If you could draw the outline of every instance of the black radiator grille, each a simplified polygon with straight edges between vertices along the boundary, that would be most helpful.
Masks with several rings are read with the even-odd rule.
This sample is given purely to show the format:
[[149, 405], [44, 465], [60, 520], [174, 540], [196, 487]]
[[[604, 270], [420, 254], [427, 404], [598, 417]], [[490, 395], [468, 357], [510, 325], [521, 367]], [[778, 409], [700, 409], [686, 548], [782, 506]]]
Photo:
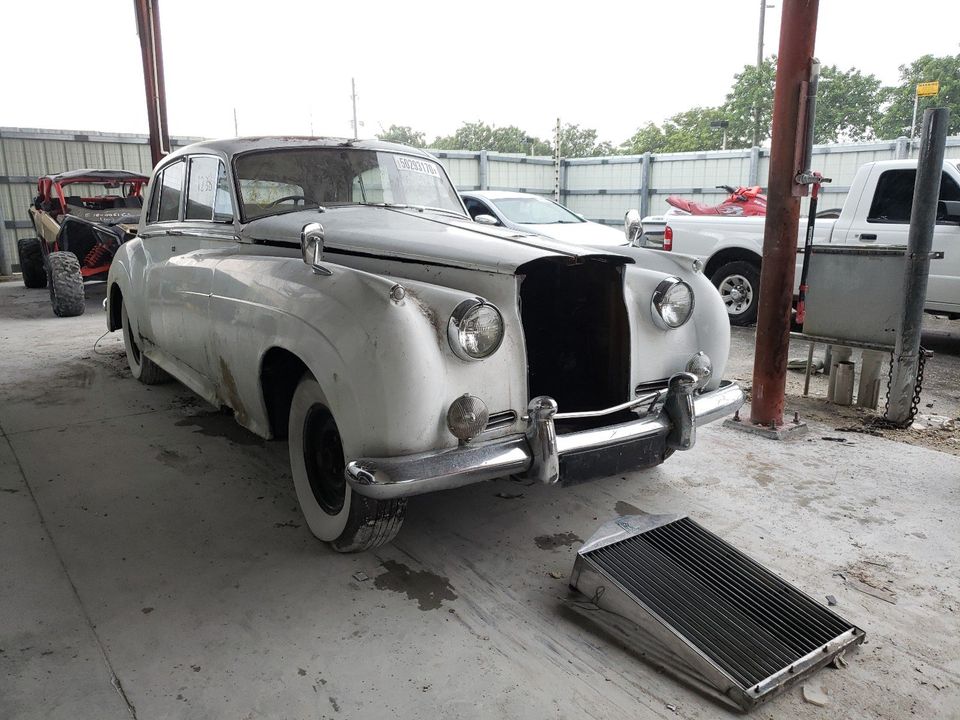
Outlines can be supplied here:
[[738, 682], [746, 690], [850, 630], [854, 627], [690, 519], [683, 518], [583, 554], [604, 573], [621, 585]]

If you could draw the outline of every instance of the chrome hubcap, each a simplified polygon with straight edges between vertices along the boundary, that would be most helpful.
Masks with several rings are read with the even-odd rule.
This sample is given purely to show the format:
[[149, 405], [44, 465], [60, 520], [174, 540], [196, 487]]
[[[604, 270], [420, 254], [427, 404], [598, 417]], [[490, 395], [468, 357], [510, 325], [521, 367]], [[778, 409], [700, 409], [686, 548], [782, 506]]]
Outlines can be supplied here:
[[749, 280], [741, 275], [732, 275], [725, 278], [719, 285], [718, 289], [727, 309], [729, 315], [741, 315], [751, 307], [754, 297], [754, 290]]

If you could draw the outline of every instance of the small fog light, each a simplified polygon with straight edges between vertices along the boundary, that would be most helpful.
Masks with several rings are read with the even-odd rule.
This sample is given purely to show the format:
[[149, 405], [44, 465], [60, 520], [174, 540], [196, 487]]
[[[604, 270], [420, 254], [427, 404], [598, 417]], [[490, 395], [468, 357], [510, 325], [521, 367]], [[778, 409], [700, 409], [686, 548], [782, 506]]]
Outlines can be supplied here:
[[459, 441], [467, 441], [479, 434], [485, 428], [489, 418], [488, 408], [482, 400], [469, 394], [465, 394], [454, 401], [449, 408], [447, 415], [447, 424], [450, 431]]
[[696, 389], [702, 389], [708, 383], [712, 376], [712, 362], [709, 356], [701, 350], [691, 358], [686, 365], [685, 371], [694, 374], [698, 379], [695, 386]]

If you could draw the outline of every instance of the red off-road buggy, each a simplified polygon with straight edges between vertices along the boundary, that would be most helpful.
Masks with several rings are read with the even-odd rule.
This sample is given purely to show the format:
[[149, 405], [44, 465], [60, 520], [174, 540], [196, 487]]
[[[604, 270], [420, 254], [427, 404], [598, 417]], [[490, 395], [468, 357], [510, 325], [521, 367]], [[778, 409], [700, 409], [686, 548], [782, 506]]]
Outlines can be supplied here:
[[79, 315], [84, 312], [84, 283], [88, 281], [105, 280], [114, 254], [121, 244], [136, 234], [143, 202], [141, 193], [150, 178], [133, 172], [110, 170], [77, 170], [41, 177], [38, 181], [38, 193], [28, 211], [38, 237], [18, 240], [19, 261], [25, 286], [29, 288], [49, 287], [52, 306], [55, 314], [62, 317]]

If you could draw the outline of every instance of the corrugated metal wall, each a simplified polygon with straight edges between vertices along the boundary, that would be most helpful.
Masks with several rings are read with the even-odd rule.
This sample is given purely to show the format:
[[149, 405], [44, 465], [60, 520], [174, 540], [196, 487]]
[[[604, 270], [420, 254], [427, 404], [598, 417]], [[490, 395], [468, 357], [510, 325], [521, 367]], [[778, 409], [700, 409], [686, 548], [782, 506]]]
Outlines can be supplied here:
[[[112, 134], [55, 130], [0, 128], [0, 242], [4, 243], [5, 261], [18, 270], [16, 239], [35, 236], [27, 210], [36, 192], [37, 178], [42, 175], [77, 169], [120, 169], [149, 174], [152, 168], [147, 135]], [[179, 147], [194, 142], [199, 138], [171, 138], [172, 146]]]
[[[655, 155], [643, 156], [621, 156], [564, 160], [560, 172], [561, 202], [592, 220], [619, 225], [627, 208], [639, 208], [647, 215], [665, 211], [667, 196], [674, 193], [708, 204], [719, 202], [726, 194], [715, 189], [715, 185], [765, 185], [769, 163], [768, 150], [755, 149]], [[125, 169], [149, 174], [151, 167], [148, 142], [146, 135], [87, 133], [70, 131], [0, 128], [0, 235], [9, 265], [17, 266], [16, 239], [34, 235], [27, 213], [39, 175], [81, 168]], [[457, 151], [433, 151], [459, 189], [515, 190], [552, 196], [555, 183], [555, 170], [552, 158], [485, 152]], [[813, 167], [834, 181], [825, 187], [821, 207], [840, 207], [858, 167], [867, 162], [894, 158], [897, 154], [897, 141], [887, 142], [815, 146]], [[946, 157], [960, 160], [960, 137], [948, 138]], [[178, 148], [200, 138], [175, 138], [172, 144]], [[902, 139], [901, 152], [907, 148]]]

